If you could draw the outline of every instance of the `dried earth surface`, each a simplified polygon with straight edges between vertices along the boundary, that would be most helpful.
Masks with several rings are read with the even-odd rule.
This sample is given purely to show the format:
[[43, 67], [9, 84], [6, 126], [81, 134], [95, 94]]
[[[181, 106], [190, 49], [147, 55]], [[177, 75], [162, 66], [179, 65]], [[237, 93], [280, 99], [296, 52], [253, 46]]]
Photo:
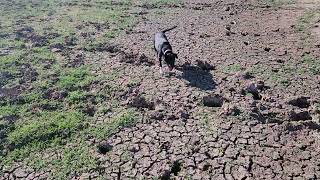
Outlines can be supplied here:
[[[107, 137], [87, 139], [86, 143], [90, 144], [92, 155], [98, 158], [98, 166], [84, 173], [76, 174], [69, 178], [78, 179], [93, 179], [101, 177], [108, 179], [255, 179], [320, 179], [320, 93], [320, 47], [319, 22], [320, 2], [301, 0], [291, 1], [223, 0], [219, 1], [201, 0], [185, 0], [179, 3], [165, 3], [158, 6], [147, 5], [138, 0], [133, 2], [135, 9], [131, 12], [138, 20], [136, 25], [113, 39], [105, 49], [93, 52], [86, 52], [83, 58], [78, 57], [81, 50], [73, 49], [69, 59], [81, 59], [74, 64], [84, 63], [93, 67], [92, 71], [97, 74], [108, 74], [116, 71], [119, 78], [111, 82], [116, 86], [127, 87], [125, 91], [114, 94], [121, 106], [133, 108], [141, 114], [141, 120], [130, 127], [123, 127]], [[152, 43], [152, 37], [155, 32], [177, 24], [177, 28], [167, 33], [174, 50], [178, 53], [177, 66], [175, 72], [164, 76], [160, 76]], [[48, 172], [35, 170], [17, 162], [11, 169], [7, 168], [0, 179], [48, 179]], [[92, 116], [102, 123], [106, 117]], [[57, 93], [51, 96], [58, 98], [64, 95]], [[9, 94], [0, 88], [0, 94]]]

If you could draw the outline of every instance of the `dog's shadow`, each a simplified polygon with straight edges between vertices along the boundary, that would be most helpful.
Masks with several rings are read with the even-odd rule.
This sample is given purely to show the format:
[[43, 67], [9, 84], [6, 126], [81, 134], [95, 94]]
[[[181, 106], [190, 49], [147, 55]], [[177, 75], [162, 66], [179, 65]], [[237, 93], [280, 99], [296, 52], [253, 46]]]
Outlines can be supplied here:
[[216, 85], [216, 83], [213, 79], [213, 77], [210, 71], [204, 70], [197, 66], [194, 66], [189, 63], [184, 63], [183, 65], [176, 68], [177, 70], [182, 72], [182, 74], [180, 75], [175, 76], [180, 79], [184, 79], [188, 81], [190, 83], [187, 85], [194, 87], [200, 88], [202, 90], [211, 90], [215, 89]]

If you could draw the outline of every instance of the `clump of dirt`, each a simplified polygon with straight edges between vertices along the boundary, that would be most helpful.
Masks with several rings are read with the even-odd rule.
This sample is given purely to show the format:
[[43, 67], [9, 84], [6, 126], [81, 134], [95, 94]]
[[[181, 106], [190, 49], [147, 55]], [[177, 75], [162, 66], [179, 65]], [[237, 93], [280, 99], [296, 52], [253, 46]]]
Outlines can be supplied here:
[[25, 27], [18, 29], [16, 32], [16, 37], [17, 39], [21, 39], [26, 40], [31, 42], [34, 47], [41, 47], [47, 45], [48, 43], [49, 42], [47, 37], [38, 35], [35, 33], [33, 28], [31, 27]]
[[259, 92], [259, 89], [262, 89], [263, 87], [262, 83], [260, 81], [259, 85], [255, 84], [257, 83], [251, 82], [249, 83], [248, 83], [246, 87], [243, 90], [244, 94], [248, 93], [252, 94], [253, 98], [253, 99], [258, 100], [260, 100], [262, 98]]
[[304, 110], [292, 110], [288, 112], [288, 119], [292, 121], [299, 121], [312, 120], [312, 117], [308, 111]]
[[127, 104], [129, 107], [133, 107], [141, 109], [142, 108], [146, 108], [150, 110], [154, 110], [155, 108], [154, 102], [150, 101], [147, 101], [146, 98], [141, 95], [136, 95], [138, 96], [129, 97], [128, 101], [127, 99]]
[[86, 106], [82, 108], [82, 111], [83, 113], [88, 115], [92, 117], [95, 115], [96, 111], [96, 110], [95, 106], [91, 105], [87, 105], [89, 104], [85, 105]]
[[22, 77], [19, 82], [22, 83], [32, 82], [37, 80], [37, 76], [39, 75], [36, 70], [32, 67], [31, 66], [30, 64], [22, 64], [19, 68], [20, 72], [21, 70]]
[[155, 64], [153, 60], [152, 62], [143, 52], [139, 57], [138, 63], [136, 64], [140, 65], [143, 64], [149, 66], [151, 66]]
[[215, 68], [215, 67], [206, 61], [202, 62], [204, 61], [197, 60], [196, 62], [198, 67], [199, 67], [203, 70], [208, 71], [214, 70]]
[[210, 96], [204, 96], [202, 100], [202, 102], [204, 106], [213, 107], [222, 107], [222, 106], [224, 102], [224, 98], [220, 95], [212, 95], [214, 96], [208, 95]]
[[97, 145], [97, 147], [98, 153], [102, 154], [106, 154], [108, 152], [112, 150], [113, 146], [106, 142], [107, 141], [103, 141], [101, 142]]
[[44, 91], [43, 98], [47, 99], [62, 100], [66, 97], [67, 97], [68, 93], [67, 91], [61, 91], [49, 89], [49, 91], [48, 89], [45, 93]]
[[84, 62], [85, 56], [83, 52], [79, 52], [77, 53], [69, 53], [64, 55], [66, 60], [64, 66], [66, 67], [70, 67], [74, 68], [76, 67], [80, 67], [86, 63]]
[[130, 64], [139, 65], [143, 65], [141, 64], [149, 66], [154, 65], [154, 62], [149, 60], [149, 59], [143, 52], [141, 55], [132, 53], [120, 52], [122, 53], [119, 53], [120, 62], [122, 62]]
[[65, 49], [64, 45], [60, 43], [56, 43], [58, 44], [53, 44], [48, 47], [50, 48], [52, 52], [60, 52]]
[[237, 107], [238, 106], [230, 103], [226, 103], [223, 105], [223, 109], [221, 113], [222, 114], [223, 114], [227, 116], [236, 116], [241, 114], [241, 110]]
[[105, 52], [114, 53], [121, 52], [121, 48], [120, 50], [119, 45], [114, 44], [107, 42], [103, 42], [105, 43], [92, 44], [91, 47], [85, 47], [84, 50], [92, 52], [96, 51], [101, 52]]
[[69, 46], [73, 46], [77, 45], [78, 38], [77, 38], [73, 36], [67, 36], [67, 38], [66, 36], [64, 40], [66, 45]]
[[310, 103], [309, 101], [310, 97], [300, 96], [296, 97], [294, 97], [289, 100], [288, 103], [289, 104], [293, 106], [295, 106], [301, 108], [306, 108], [310, 107]]
[[164, 115], [163, 113], [158, 111], [153, 111], [155, 112], [151, 112], [149, 115], [150, 120], [151, 119], [158, 120], [163, 120], [165, 116]]

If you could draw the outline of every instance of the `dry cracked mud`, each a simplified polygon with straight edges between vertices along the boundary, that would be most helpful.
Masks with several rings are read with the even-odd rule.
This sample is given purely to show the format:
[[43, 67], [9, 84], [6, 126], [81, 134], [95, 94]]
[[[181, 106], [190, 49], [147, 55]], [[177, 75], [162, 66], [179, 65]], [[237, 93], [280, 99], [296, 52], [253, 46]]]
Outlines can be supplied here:
[[[100, 57], [95, 59], [83, 58], [86, 64], [94, 65], [96, 73], [104, 74], [116, 70], [122, 73], [121, 81], [115, 82], [122, 86], [128, 86], [133, 82], [139, 82], [124, 96], [123, 105], [135, 107], [144, 113], [143, 121], [130, 128], [125, 128], [101, 142], [94, 142], [99, 149], [96, 153], [99, 158], [99, 170], [76, 177], [74, 179], [93, 179], [101, 174], [108, 179], [252, 179], [320, 179], [320, 160], [319, 111], [316, 107], [320, 100], [319, 92], [320, 74], [303, 74], [293, 70], [304, 66], [301, 60], [306, 54], [319, 58], [320, 50], [318, 46], [320, 38], [316, 36], [310, 40], [310, 44], [305, 45], [300, 33], [295, 30], [298, 19], [313, 2], [312, 8], [319, 8], [319, 2], [296, 1], [296, 3], [274, 7], [255, 0], [223, 0], [219, 1], [201, 0], [185, 0], [178, 6], [161, 6], [157, 8], [137, 5], [137, 18], [141, 20], [132, 30], [115, 39], [113, 43], [117, 45], [118, 50], [96, 52]], [[174, 73], [166, 77], [160, 76], [152, 43], [153, 32], [175, 25], [179, 27], [167, 33], [174, 49], [178, 53], [177, 68]], [[7, 172], [2, 179], [41, 179], [46, 178], [45, 174], [28, 173], [30, 171], [17, 168], [11, 172]], [[285, 67], [291, 67], [286, 75], [281, 73]]]
[[[124, 69], [127, 75], [125, 79], [137, 79], [141, 82], [136, 88], [145, 96], [157, 102], [155, 110], [146, 112], [146, 122], [139, 124], [132, 128], [126, 128], [103, 142], [113, 147], [111, 150], [100, 156], [100, 160], [103, 167], [103, 174], [111, 179], [143, 178], [178, 179], [318, 179], [320, 174], [319, 128], [316, 112], [311, 109], [319, 100], [319, 75], [309, 75], [294, 74], [287, 79], [290, 83], [287, 87], [279, 86], [267, 77], [251, 71], [263, 72], [270, 67], [274, 72], [291, 63], [299, 69], [299, 60], [305, 53], [319, 56], [319, 49], [314, 46], [301, 46], [302, 42], [294, 27], [299, 16], [303, 15], [305, 6], [302, 1], [294, 6], [285, 6], [278, 8], [264, 6], [255, 1], [197, 1], [185, 1], [181, 7], [164, 7], [162, 15], [154, 15], [155, 9], [141, 9], [143, 21], [136, 26], [133, 33], [124, 35], [115, 41], [123, 46], [124, 50], [154, 60], [154, 53], [152, 49], [152, 33], [177, 24], [177, 29], [167, 34], [179, 56], [176, 74], [166, 78], [160, 77], [157, 66], [136, 65], [132, 62], [126, 63], [105, 62], [104, 66]], [[216, 108], [202, 107], [203, 97], [210, 95], [214, 102], [217, 95], [222, 96]], [[104, 62], [91, 62], [99, 65]], [[313, 43], [317, 43], [320, 39], [315, 39]], [[207, 112], [210, 116], [204, 117]], [[199, 66], [199, 61], [204, 63]]]

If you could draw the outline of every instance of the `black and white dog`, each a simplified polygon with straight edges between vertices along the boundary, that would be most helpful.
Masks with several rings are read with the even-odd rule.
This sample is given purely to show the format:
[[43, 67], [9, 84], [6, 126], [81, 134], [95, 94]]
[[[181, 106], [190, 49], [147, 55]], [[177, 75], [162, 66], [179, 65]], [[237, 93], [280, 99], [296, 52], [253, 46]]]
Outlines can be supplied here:
[[177, 27], [178, 26], [174, 26], [174, 27], [164, 30], [155, 34], [154, 41], [154, 48], [157, 54], [157, 57], [159, 61], [160, 70], [160, 74], [163, 74], [162, 67], [162, 57], [164, 57], [164, 61], [165, 61], [170, 71], [174, 68], [175, 63], [175, 59], [178, 58], [177, 54], [173, 53], [172, 48], [165, 34], [165, 32], [169, 31]]

